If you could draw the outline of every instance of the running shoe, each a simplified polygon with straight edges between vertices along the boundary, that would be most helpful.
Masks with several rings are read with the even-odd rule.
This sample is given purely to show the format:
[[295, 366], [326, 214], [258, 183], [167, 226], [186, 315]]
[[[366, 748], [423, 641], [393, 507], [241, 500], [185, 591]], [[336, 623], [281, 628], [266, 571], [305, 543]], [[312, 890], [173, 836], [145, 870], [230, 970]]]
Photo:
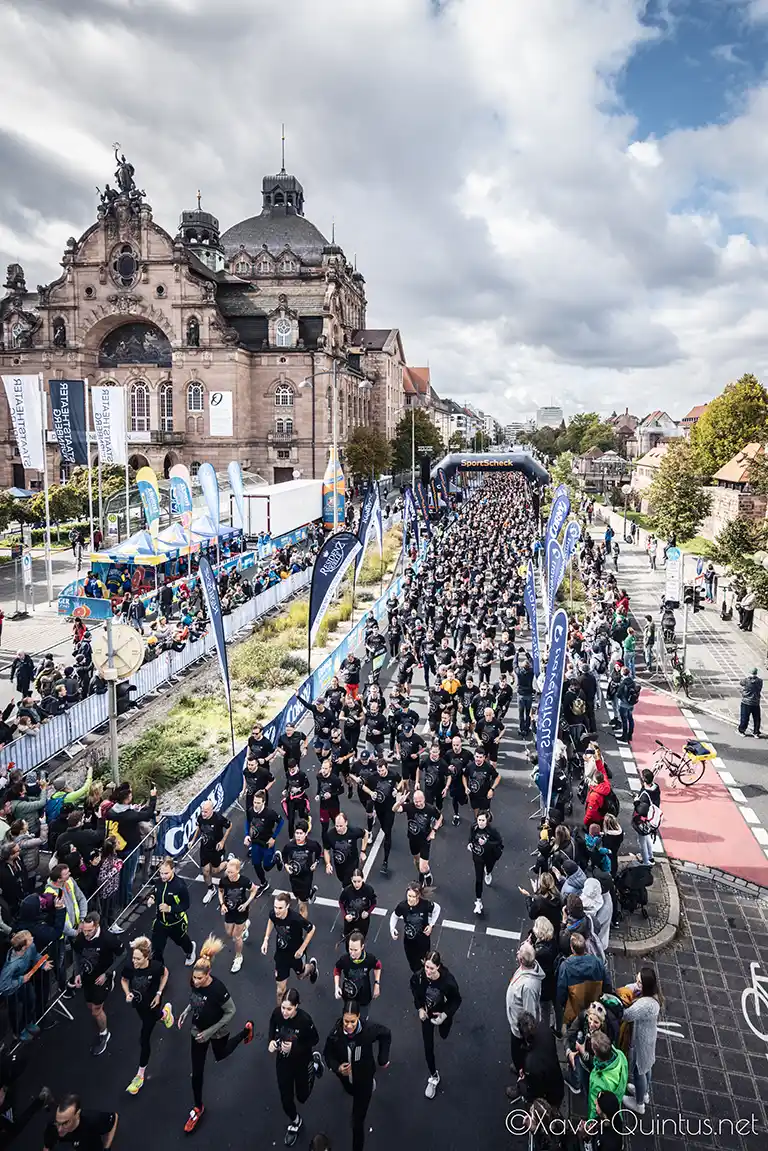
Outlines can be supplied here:
[[457, 813], [452, 818], [452, 822], [453, 826], [458, 826], [460, 822], [460, 817]]
[[312, 886], [310, 893], [310, 902], [313, 903], [316, 901], [319, 890], [317, 886]]
[[476, 899], [474, 904], [474, 908], [473, 910], [475, 915], [483, 915], [483, 905], [482, 900]]
[[166, 1028], [169, 1029], [173, 1027], [174, 1023], [174, 1017], [171, 1003], [167, 1002], [163, 1007], [162, 1012], [162, 1021]]
[[243, 959], [242, 955], [236, 955], [231, 966], [231, 972], [235, 973], [239, 972], [241, 968], [243, 963]]
[[259, 898], [270, 890], [271, 886], [268, 881], [257, 888], [257, 898]]
[[491, 885], [492, 881], [492, 873], [486, 870], [484, 876], [486, 885]]
[[322, 1056], [319, 1051], [313, 1051], [312, 1056], [312, 1062], [314, 1067], [315, 1077], [318, 1081], [324, 1076], [325, 1067]]
[[136, 1096], [144, 1085], [144, 1074], [137, 1073], [132, 1080], [126, 1089], [128, 1094]]
[[436, 1096], [437, 1088], [440, 1082], [440, 1077], [439, 1072], [436, 1072], [428, 1078], [425, 1090], [425, 1097], [432, 1099]]
[[111, 1036], [111, 1032], [107, 1031], [104, 1034], [100, 1033], [97, 1038], [96, 1042], [91, 1046], [90, 1051], [93, 1056], [100, 1056], [105, 1052], [109, 1043]]
[[196, 961], [197, 951], [196, 941], [193, 941], [192, 946], [192, 951], [190, 955], [186, 958], [185, 962], [185, 966], [189, 967], [194, 965]]
[[214, 897], [215, 892], [213, 885], [207, 889], [207, 890], [203, 898], [202, 903], [207, 904], [211, 902]]
[[280, 851], [276, 850], [273, 857], [274, 863], [278, 871], [282, 871], [284, 865], [282, 855]]
[[244, 1045], [247, 1045], [253, 1041], [254, 1035], [254, 1026], [253, 1022], [249, 1020], [245, 1024], [243, 1029], [244, 1033], [244, 1037], [243, 1041]]
[[389, 868], [388, 861], [384, 860], [380, 868], [380, 874], [386, 876], [389, 874]]
[[285, 1135], [284, 1140], [285, 1145], [289, 1147], [294, 1146], [298, 1138], [298, 1136], [303, 1125], [303, 1121], [301, 1117], [297, 1115], [295, 1119], [288, 1124]]
[[315, 984], [318, 978], [319, 971], [318, 966], [317, 960], [313, 957], [309, 958], [309, 965], [312, 969], [309, 976], [311, 984]]
[[250, 931], [250, 920], [248, 919], [245, 924], [242, 939], [244, 944], [248, 940]]
[[204, 1107], [199, 1107], [195, 1106], [190, 1112], [184, 1127], [185, 1133], [193, 1133], [196, 1129], [205, 1112]]

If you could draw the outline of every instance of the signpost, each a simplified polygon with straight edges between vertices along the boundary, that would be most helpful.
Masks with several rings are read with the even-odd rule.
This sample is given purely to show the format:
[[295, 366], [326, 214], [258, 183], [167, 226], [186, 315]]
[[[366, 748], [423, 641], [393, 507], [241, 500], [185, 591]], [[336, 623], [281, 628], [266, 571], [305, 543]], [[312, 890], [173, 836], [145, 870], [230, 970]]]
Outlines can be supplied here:
[[666, 562], [665, 601], [675, 609], [679, 608], [682, 597], [683, 555], [679, 547], [668, 547], [666, 554]]

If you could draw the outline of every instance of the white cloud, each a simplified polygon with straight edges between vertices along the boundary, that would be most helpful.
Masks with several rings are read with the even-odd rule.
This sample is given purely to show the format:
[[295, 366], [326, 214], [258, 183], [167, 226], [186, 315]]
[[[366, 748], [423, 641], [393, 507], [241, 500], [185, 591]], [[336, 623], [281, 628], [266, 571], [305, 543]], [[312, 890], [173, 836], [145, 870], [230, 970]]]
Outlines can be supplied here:
[[15, 135], [0, 132], [0, 249], [5, 260], [22, 259], [32, 283], [55, 277], [67, 235], [84, 230], [95, 218], [95, 188], [112, 175], [111, 142], [120, 139], [160, 222], [173, 232], [180, 209], [193, 205], [196, 188], [225, 227], [259, 210], [261, 176], [278, 164], [280, 123], [287, 122], [287, 166], [304, 181], [307, 215], [327, 234], [334, 216], [338, 239], [367, 278], [371, 326], [399, 325], [410, 362], [429, 362], [438, 391], [478, 403], [504, 420], [529, 411], [551, 396], [570, 410], [664, 407], [679, 415], [739, 373], [768, 367], [766, 251], [759, 240], [768, 220], [764, 175], [768, 149], [768, 89], [755, 89], [731, 123], [637, 140], [637, 123], [617, 98], [617, 80], [632, 54], [658, 33], [641, 24], [642, 0], [478, 0], [335, 0], [332, 5], [300, 0], [282, 6], [256, 0], [67, 0], [7, 0], [0, 10], [5, 124], [16, 124]]

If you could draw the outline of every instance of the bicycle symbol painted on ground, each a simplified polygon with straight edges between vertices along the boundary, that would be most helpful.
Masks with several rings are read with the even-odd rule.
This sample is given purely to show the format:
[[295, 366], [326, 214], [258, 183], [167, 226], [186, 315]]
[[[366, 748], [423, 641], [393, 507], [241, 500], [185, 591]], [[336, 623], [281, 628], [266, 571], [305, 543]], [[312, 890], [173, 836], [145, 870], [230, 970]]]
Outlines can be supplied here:
[[[760, 964], [754, 961], [750, 965], [750, 973], [753, 985], [744, 989], [741, 1000], [742, 1012], [748, 1026], [757, 1037], [768, 1043], [768, 976], [759, 975]], [[761, 1008], [764, 1013], [761, 1019]]]

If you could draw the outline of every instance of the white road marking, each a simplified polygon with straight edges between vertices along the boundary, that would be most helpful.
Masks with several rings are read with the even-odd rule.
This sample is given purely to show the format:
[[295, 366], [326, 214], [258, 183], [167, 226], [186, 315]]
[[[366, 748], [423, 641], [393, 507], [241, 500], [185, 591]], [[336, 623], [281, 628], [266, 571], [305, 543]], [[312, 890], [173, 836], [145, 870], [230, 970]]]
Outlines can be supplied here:
[[746, 797], [741, 789], [737, 787], [729, 786], [728, 791], [737, 803], [746, 805], [747, 801]]
[[317, 896], [313, 903], [319, 906], [333, 907], [339, 910], [339, 905], [338, 901], [325, 897]]
[[687, 719], [691, 720], [697, 718], [695, 714], [690, 709], [682, 708], [680, 710], [682, 715]]
[[490, 936], [508, 939], [517, 940], [521, 939], [521, 932], [511, 931], [491, 927], [487, 927], [485, 933]]
[[384, 840], [384, 834], [382, 830], [379, 831], [372, 848], [368, 853], [363, 870], [363, 876], [366, 881], [374, 865], [377, 855], [383, 844]]
[[475, 929], [475, 925], [473, 924], [445, 919], [441, 921], [443, 927], [467, 932], [474, 933]]
[[753, 834], [759, 843], [764, 846], [768, 846], [768, 832], [762, 826], [753, 826], [752, 829]]
[[739, 810], [747, 823], [759, 825], [760, 821], [754, 810], [748, 807], [741, 807]]
[[726, 771], [719, 771], [719, 775], [722, 781], [725, 785], [729, 787], [736, 786], [736, 780], [730, 772]]

